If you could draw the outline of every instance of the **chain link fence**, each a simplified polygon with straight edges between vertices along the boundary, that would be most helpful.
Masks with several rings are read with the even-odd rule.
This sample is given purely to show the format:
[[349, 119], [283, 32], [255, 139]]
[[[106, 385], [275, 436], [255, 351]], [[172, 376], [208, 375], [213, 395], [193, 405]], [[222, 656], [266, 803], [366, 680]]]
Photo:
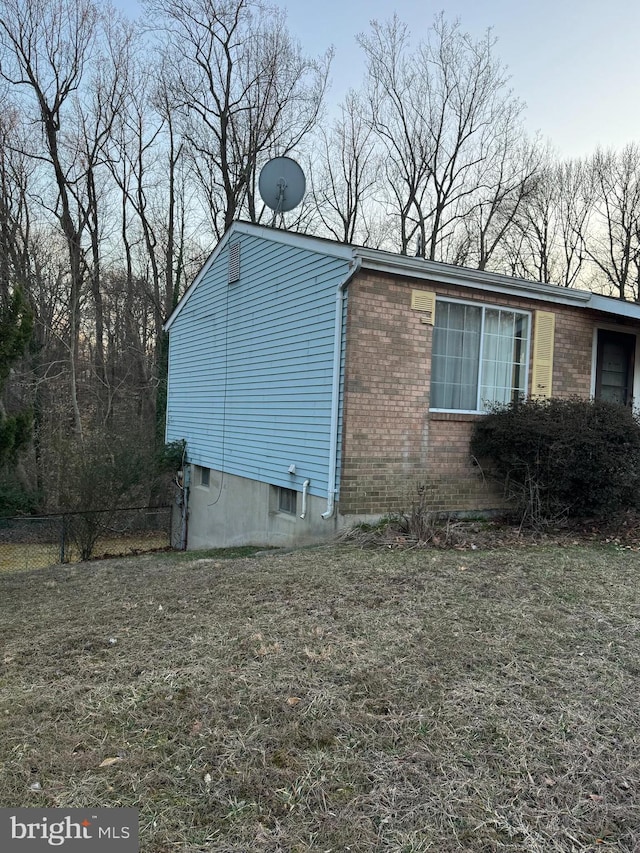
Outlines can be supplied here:
[[166, 505], [155, 507], [138, 507], [125, 509], [92, 511], [33, 517], [0, 518], [0, 571], [42, 568], [60, 563], [77, 562], [84, 559], [124, 556], [157, 550], [180, 547], [180, 530], [174, 519], [174, 506]]

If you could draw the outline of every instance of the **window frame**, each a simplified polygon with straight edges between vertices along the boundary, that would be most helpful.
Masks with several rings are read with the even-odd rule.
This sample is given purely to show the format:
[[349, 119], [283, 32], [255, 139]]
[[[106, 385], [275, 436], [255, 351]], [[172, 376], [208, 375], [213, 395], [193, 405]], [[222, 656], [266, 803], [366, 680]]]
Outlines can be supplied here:
[[[297, 512], [297, 490], [291, 488], [279, 486], [277, 489], [277, 512], [290, 516], [296, 516]], [[291, 501], [294, 508], [290, 508], [289, 500]], [[288, 500], [282, 501], [285, 496]]]
[[203, 466], [198, 466], [198, 481], [197, 485], [201, 488], [206, 489], [210, 489], [210, 479], [211, 469]]
[[[436, 327], [439, 306], [445, 303], [450, 304], [466, 305], [481, 309], [481, 318], [480, 337], [476, 378], [477, 384], [476, 402], [478, 405], [482, 386], [482, 376], [481, 371], [483, 359], [485, 330], [485, 315], [487, 309], [507, 312], [527, 317], [527, 331], [524, 363], [525, 378], [523, 395], [524, 399], [529, 397], [533, 319], [533, 310], [526, 309], [495, 303], [461, 299], [444, 296], [437, 296], [433, 330], [434, 336]], [[429, 411], [435, 413], [443, 413], [467, 415], [481, 415], [487, 413], [487, 408], [463, 409], [431, 406], [431, 384], [433, 380], [433, 335], [431, 353]]]

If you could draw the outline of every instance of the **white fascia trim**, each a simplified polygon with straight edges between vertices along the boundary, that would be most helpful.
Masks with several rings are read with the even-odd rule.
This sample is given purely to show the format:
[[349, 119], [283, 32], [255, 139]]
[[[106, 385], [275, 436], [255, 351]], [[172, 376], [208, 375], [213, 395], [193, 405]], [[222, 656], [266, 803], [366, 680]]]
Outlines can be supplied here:
[[637, 321], [640, 321], [640, 305], [636, 303], [623, 301], [614, 297], [610, 297], [592, 293], [588, 307], [594, 310]]
[[229, 230], [235, 234], [241, 233], [289, 246], [303, 249], [327, 256], [349, 261], [353, 259], [354, 253], [353, 248], [349, 245], [327, 239], [243, 221], [235, 221]]
[[590, 292], [530, 281], [504, 275], [405, 256], [386, 255], [378, 250], [370, 251], [356, 248], [354, 255], [361, 259], [363, 268], [376, 271], [408, 276], [415, 278], [457, 286], [468, 287], [493, 293], [532, 298], [557, 304], [580, 305], [587, 307], [592, 296]]
[[236, 221], [231, 225], [205, 263], [163, 327], [168, 332], [193, 292], [232, 237], [238, 234], [242, 234], [317, 253], [321, 255], [355, 263], [360, 268], [395, 275], [402, 275], [422, 280], [506, 295], [534, 299], [544, 302], [588, 308], [628, 319], [640, 320], [640, 305], [585, 291], [549, 284], [530, 281], [505, 275], [395, 254], [381, 250], [356, 247], [327, 239], [242, 221]]
[[163, 331], [168, 332], [190, 298], [193, 292], [222, 251], [226, 245], [234, 231], [233, 225], [223, 236], [216, 247], [209, 256], [180, 300], [178, 304], [163, 326]]
[[465, 287], [513, 296], [522, 296], [552, 303], [583, 307], [624, 318], [640, 321], [640, 304], [630, 302], [592, 292], [531, 281], [499, 274], [404, 256], [397, 256], [375, 250], [355, 249], [353, 254], [362, 260], [362, 267], [366, 269], [409, 276], [420, 279]]

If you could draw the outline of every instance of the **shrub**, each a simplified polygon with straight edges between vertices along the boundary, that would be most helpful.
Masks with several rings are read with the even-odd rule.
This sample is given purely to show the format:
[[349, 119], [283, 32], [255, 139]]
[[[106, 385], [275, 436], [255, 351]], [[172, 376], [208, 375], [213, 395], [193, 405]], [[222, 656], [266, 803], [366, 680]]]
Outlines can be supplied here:
[[572, 398], [543, 401], [528, 400], [493, 409], [475, 425], [471, 446], [472, 454], [489, 473], [494, 474], [504, 483], [507, 495], [514, 504], [523, 522], [536, 524], [555, 520], [563, 516], [578, 518], [601, 516], [640, 505], [640, 422], [631, 409], [607, 402]]
[[0, 517], [9, 517], [21, 515], [28, 515], [36, 512], [39, 504], [40, 496], [36, 493], [25, 490], [22, 486], [13, 482], [5, 482], [0, 476]]
[[145, 440], [145, 436], [137, 434], [133, 430], [112, 432], [94, 430], [84, 441], [69, 447], [67, 475], [60, 491], [60, 508], [67, 513], [67, 536], [77, 544], [82, 560], [90, 559], [98, 539], [111, 529], [114, 517], [123, 509], [149, 505], [150, 501], [166, 501], [168, 484], [161, 485], [167, 471], [175, 470], [184, 453], [184, 445], [181, 441], [164, 447], [163, 451], [154, 454], [153, 447]]
[[186, 450], [186, 443], [183, 439], [163, 444], [157, 451], [155, 457], [155, 465], [158, 473], [169, 473], [173, 474], [183, 467]]

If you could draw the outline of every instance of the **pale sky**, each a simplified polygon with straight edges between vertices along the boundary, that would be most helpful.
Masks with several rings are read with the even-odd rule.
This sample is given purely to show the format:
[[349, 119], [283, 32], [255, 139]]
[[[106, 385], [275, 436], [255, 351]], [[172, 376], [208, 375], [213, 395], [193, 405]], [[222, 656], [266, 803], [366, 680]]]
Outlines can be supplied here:
[[[308, 54], [318, 55], [331, 45], [336, 49], [328, 105], [337, 104], [350, 87], [358, 87], [363, 78], [364, 63], [355, 35], [368, 30], [370, 19], [387, 20], [396, 11], [400, 19], [408, 24], [417, 41], [426, 32], [437, 13], [443, 9], [448, 20], [461, 19], [462, 28], [478, 39], [489, 26], [497, 38], [496, 55], [509, 69], [513, 93], [526, 103], [525, 120], [527, 129], [550, 141], [562, 157], [590, 155], [598, 146], [620, 148], [626, 143], [640, 140], [640, 0], [455, 0], [441, 0], [437, 4], [407, 0], [275, 0], [287, 12], [288, 28]], [[116, 5], [134, 15], [140, 10], [137, 0], [115, 0]]]

